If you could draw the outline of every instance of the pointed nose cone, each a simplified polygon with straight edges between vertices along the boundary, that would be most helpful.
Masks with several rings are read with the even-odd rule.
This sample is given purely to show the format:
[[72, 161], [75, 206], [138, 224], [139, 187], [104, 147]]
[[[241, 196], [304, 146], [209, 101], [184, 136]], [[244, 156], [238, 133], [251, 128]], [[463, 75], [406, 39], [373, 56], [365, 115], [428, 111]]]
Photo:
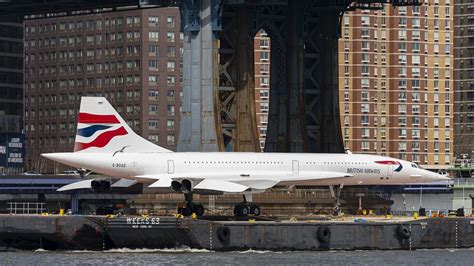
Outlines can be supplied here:
[[425, 171], [425, 179], [429, 180], [430, 181], [446, 181], [451, 180], [451, 178], [447, 176], [438, 174], [438, 173], [433, 172], [426, 170]]
[[443, 180], [451, 180], [454, 179], [448, 176], [446, 176], [440, 175], [438, 173], [438, 179]]

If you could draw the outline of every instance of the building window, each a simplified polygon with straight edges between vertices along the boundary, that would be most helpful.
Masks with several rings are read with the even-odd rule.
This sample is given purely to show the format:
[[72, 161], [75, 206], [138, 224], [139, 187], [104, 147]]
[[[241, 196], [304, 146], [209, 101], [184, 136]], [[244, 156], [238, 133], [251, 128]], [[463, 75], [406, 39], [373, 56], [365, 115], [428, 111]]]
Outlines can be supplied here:
[[269, 98], [269, 90], [267, 89], [260, 89], [259, 92], [260, 99], [264, 100], [268, 100]]
[[149, 54], [155, 55], [158, 55], [158, 50], [159, 50], [157, 45], [149, 45], [149, 52], [148, 50]]
[[412, 48], [413, 52], [419, 52], [420, 50], [420, 43], [415, 43], [417, 42], [413, 43], [412, 44]]
[[420, 75], [420, 68], [418, 67], [413, 67], [412, 70], [412, 76], [415, 77], [419, 77]]
[[269, 110], [269, 103], [265, 102], [261, 102], [260, 105], [260, 112], [265, 113], [267, 113]]
[[368, 75], [370, 74], [370, 70], [369, 66], [364, 66], [366, 65], [362, 66], [361, 67], [361, 74], [364, 75]]
[[171, 42], [175, 42], [175, 33], [173, 32], [167, 32], [167, 41], [173, 43]]
[[167, 105], [167, 112], [169, 116], [174, 116], [175, 112], [175, 106], [173, 105], [169, 105], [171, 104]]
[[175, 55], [175, 47], [171, 46], [168, 46], [167, 49], [167, 56], [170, 57], [174, 57]]
[[148, 99], [151, 100], [158, 100], [159, 98], [159, 92], [157, 91], [152, 90], [148, 91]]
[[157, 130], [159, 127], [159, 120], [157, 119], [150, 119], [148, 122], [148, 128], [151, 130]]
[[156, 85], [158, 82], [158, 76], [156, 75], [151, 75], [147, 78], [149, 79], [149, 84]]
[[359, 106], [361, 106], [361, 111], [362, 113], [366, 113], [370, 112], [370, 105], [367, 103], [363, 103]]
[[175, 143], [175, 136], [173, 135], [167, 135], [167, 144], [170, 145], [174, 145]]
[[260, 44], [260, 48], [269, 48], [269, 40], [267, 39], [263, 39], [259, 41]]
[[159, 33], [156, 31], [150, 31], [148, 32], [149, 40], [151, 41], [155, 41], [155, 42], [159, 40]]
[[415, 102], [419, 102], [420, 100], [420, 93], [418, 92], [413, 92], [412, 95], [412, 100]]
[[399, 126], [405, 126], [407, 122], [407, 118], [404, 116], [399, 116], [398, 118], [398, 122]]
[[404, 92], [398, 92], [398, 100], [401, 101], [406, 101], [407, 97], [407, 93], [403, 91]]
[[361, 117], [361, 123], [365, 125], [369, 123], [369, 116], [365, 115], [364, 115], [362, 116]]
[[407, 147], [406, 142], [404, 141], [399, 141], [398, 144], [398, 150], [401, 151], [405, 151]]
[[157, 16], [150, 16], [148, 19], [149, 26], [158, 26], [159, 24], [159, 17]]
[[412, 129], [412, 138], [419, 139], [421, 135], [420, 132], [420, 131], [419, 129]]
[[370, 130], [367, 128], [362, 128], [361, 131], [361, 136], [365, 138], [369, 137], [370, 135]]
[[167, 18], [167, 26], [170, 27], [175, 27], [175, 18], [170, 16], [168, 17]]
[[259, 64], [260, 72], [262, 74], [268, 74], [270, 70], [270, 65], [268, 64]]
[[370, 142], [368, 141], [363, 141], [362, 140], [361, 145], [362, 150], [368, 150], [370, 147]]
[[403, 40], [405, 40], [407, 37], [407, 31], [405, 30], [398, 30], [398, 39]]
[[140, 26], [141, 22], [141, 20], [139, 16], [135, 16], [134, 19], [134, 25], [136, 26]]
[[370, 17], [368, 16], [362, 16], [361, 18], [361, 22], [363, 26], [367, 26], [370, 25]]
[[174, 90], [168, 90], [167, 93], [167, 101], [174, 101]]
[[401, 53], [402, 52], [406, 51], [406, 43], [404, 42], [399, 42], [398, 45], [398, 49]]
[[[361, 56], [361, 61], [364, 63], [369, 63], [370, 61], [370, 55], [366, 53], [363, 53]], [[348, 55], [346, 52], [345, 55], [347, 54]], [[348, 59], [347, 60], [348, 62]]]
[[154, 134], [150, 134], [148, 137], [148, 140], [152, 142], [157, 143], [159, 142], [159, 136]]
[[420, 112], [420, 105], [412, 105], [412, 113], [415, 114], [419, 114]]
[[406, 113], [407, 109], [407, 108], [406, 104], [399, 104], [398, 107], [398, 113]]
[[[400, 17], [398, 20], [398, 26], [403, 27], [405, 27], [407, 24], [407, 18], [405, 17]], [[400, 9], [399, 10], [400, 12]]]
[[361, 44], [361, 48], [363, 51], [371, 49], [370, 48], [370, 43], [367, 41], [362, 41]]
[[174, 129], [175, 125], [175, 121], [173, 120], [167, 120], [167, 129], [170, 130], [174, 130], [175, 128]]
[[405, 129], [398, 129], [398, 134], [399, 138], [405, 138], [407, 133], [407, 130]]
[[263, 86], [268, 86], [269, 84], [269, 79], [270, 81], [269, 77], [260, 77], [260, 85]]
[[157, 112], [159, 112], [158, 105], [149, 105], [149, 112], [147, 112], [151, 115], [156, 115], [160, 114]]
[[170, 72], [174, 72], [175, 70], [175, 62], [173, 61], [168, 61], [167, 64], [167, 71]]
[[149, 70], [158, 70], [158, 60], [149, 60]]

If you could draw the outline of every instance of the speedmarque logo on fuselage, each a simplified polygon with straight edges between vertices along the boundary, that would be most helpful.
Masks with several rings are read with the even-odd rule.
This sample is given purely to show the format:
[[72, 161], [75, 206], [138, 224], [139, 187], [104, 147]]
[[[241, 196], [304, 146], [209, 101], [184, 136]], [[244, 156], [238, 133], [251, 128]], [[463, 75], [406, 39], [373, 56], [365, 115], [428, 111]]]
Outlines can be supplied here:
[[399, 166], [395, 169], [393, 170], [396, 172], [400, 172], [403, 168], [402, 164], [400, 162], [391, 160], [385, 160], [381, 161], [375, 161], [375, 163], [387, 165], [397, 165]]

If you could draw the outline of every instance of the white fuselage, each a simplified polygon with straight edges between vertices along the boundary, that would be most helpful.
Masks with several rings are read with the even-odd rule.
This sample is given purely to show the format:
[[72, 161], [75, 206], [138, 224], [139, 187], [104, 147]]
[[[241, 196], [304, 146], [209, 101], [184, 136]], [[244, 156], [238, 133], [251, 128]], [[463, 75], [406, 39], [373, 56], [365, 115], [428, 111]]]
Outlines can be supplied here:
[[[74, 153], [61, 153], [47, 154], [46, 157], [78, 168], [85, 168], [103, 174], [117, 177], [143, 179], [159, 179], [163, 177], [176, 178], [182, 178], [200, 176], [239, 183], [255, 180], [271, 180], [272, 176], [287, 177], [286, 181], [277, 183], [284, 185], [384, 185], [405, 184], [446, 180], [447, 178], [423, 169], [418, 168], [415, 164], [405, 161], [382, 156], [355, 154], [320, 154], [298, 153], [251, 153], [229, 152], [196, 152], [162, 153], [136, 153], [118, 152], [113, 157], [111, 153], [98, 153], [76, 152]], [[302, 180], [302, 176], [320, 175], [322, 173], [341, 173], [349, 175], [343, 178], [320, 178], [308, 180]], [[396, 161], [399, 165], [387, 164], [381, 164], [380, 161]]]

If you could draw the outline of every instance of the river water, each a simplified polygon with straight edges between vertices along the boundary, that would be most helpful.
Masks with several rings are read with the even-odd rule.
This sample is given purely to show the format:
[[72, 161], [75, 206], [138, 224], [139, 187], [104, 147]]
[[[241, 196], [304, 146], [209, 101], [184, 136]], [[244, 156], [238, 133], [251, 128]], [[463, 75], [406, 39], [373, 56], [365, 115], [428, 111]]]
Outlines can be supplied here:
[[370, 265], [450, 265], [474, 265], [474, 249], [447, 249], [404, 251], [325, 251], [283, 252], [261, 251], [219, 252], [183, 248], [181, 249], [139, 250], [121, 249], [102, 252], [86, 251], [46, 251], [42, 250], [30, 251], [16, 251], [0, 252], [0, 265], [134, 265], [173, 265], [177, 264], [186, 265]]

